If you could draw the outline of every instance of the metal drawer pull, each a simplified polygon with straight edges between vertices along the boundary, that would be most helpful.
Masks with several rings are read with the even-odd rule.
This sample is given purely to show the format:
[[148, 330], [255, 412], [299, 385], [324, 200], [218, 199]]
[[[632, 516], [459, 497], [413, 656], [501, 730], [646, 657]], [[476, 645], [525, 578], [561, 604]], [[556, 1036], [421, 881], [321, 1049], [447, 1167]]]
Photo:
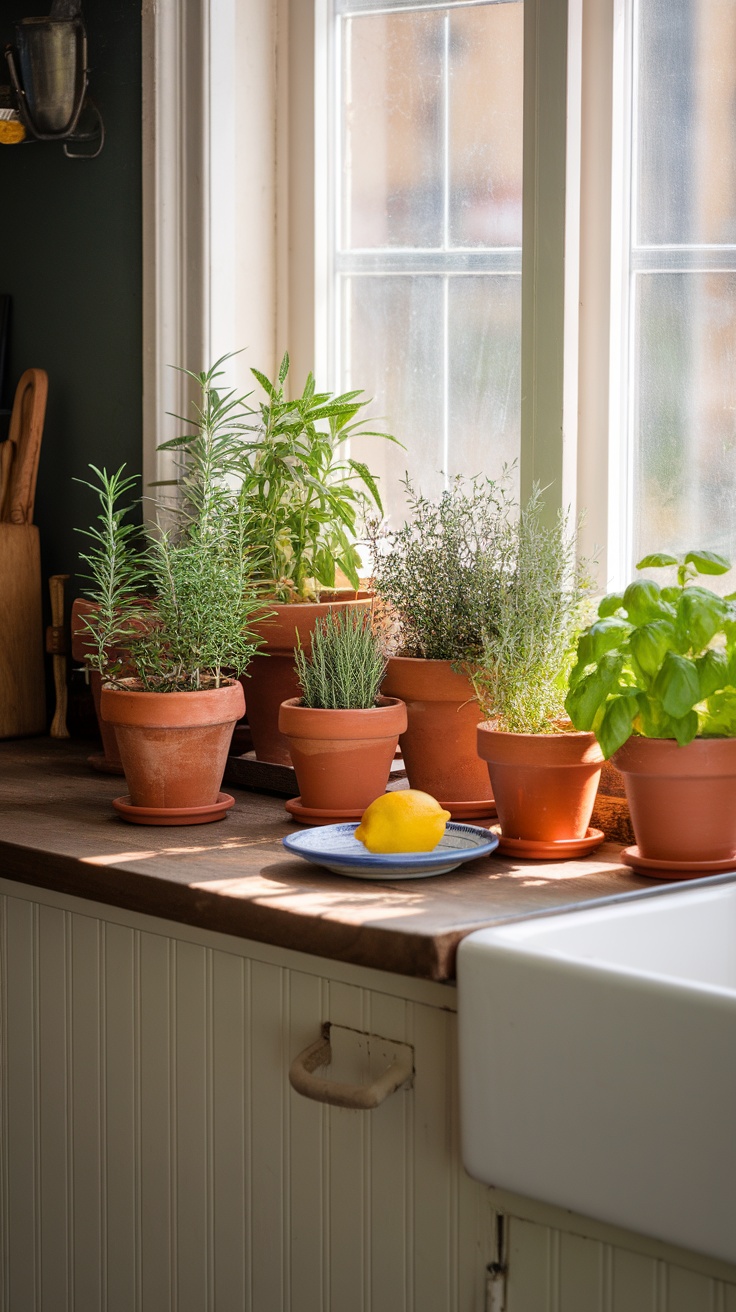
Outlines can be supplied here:
[[293, 1060], [289, 1072], [290, 1085], [299, 1093], [310, 1099], [345, 1108], [369, 1110], [377, 1107], [411, 1078], [413, 1074], [413, 1050], [410, 1046], [386, 1041], [374, 1036], [375, 1041], [395, 1049], [394, 1059], [382, 1075], [370, 1085], [342, 1083], [314, 1075], [317, 1069], [330, 1065], [332, 1060], [332, 1049], [329, 1030], [330, 1026], [326, 1025], [321, 1037], [305, 1049]]

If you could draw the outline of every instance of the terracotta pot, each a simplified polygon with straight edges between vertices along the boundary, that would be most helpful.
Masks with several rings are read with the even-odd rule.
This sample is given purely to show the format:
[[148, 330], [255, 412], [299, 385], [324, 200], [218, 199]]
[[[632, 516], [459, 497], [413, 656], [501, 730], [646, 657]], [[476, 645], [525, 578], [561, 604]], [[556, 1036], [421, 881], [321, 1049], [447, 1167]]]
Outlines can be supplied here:
[[588, 830], [601, 771], [602, 753], [593, 733], [565, 732], [546, 734], [514, 734], [496, 729], [491, 721], [477, 725], [477, 749], [490, 774], [502, 833], [505, 838], [554, 843], [584, 839]]
[[714, 862], [727, 862], [736, 856], [736, 738], [701, 738], [681, 747], [673, 739], [655, 739], [633, 736], [610, 758], [623, 775], [636, 844], [642, 857], [656, 861], [693, 862], [692, 869]]
[[273, 603], [274, 616], [253, 626], [254, 630], [265, 640], [264, 653], [253, 657], [242, 680], [248, 703], [248, 719], [257, 759], [284, 765], [291, 765], [288, 742], [279, 729], [279, 709], [283, 702], [300, 696], [300, 686], [295, 672], [294, 657], [297, 635], [306, 654], [311, 651], [311, 633], [317, 621], [331, 610], [371, 607], [373, 596], [371, 592], [322, 594], [324, 599], [319, 603]]
[[408, 729], [401, 737], [400, 744], [410, 786], [428, 793], [455, 817], [493, 814], [493, 794], [486, 767], [476, 753], [476, 738], [479, 710], [469, 677], [453, 670], [451, 661], [396, 657], [390, 659], [381, 691], [388, 696], [401, 698], [407, 705]]
[[285, 701], [280, 708], [279, 729], [287, 739], [299, 786], [301, 807], [321, 811], [362, 813], [370, 803], [385, 792], [399, 736], [407, 724], [406, 706], [400, 700], [381, 697], [376, 708], [356, 710], [329, 710], [304, 707], [298, 698]]
[[[100, 711], [100, 700], [102, 684], [102, 677], [97, 670], [88, 669], [89, 684], [104, 752], [88, 757], [88, 762], [94, 769], [104, 773], [123, 775], [124, 771], [117, 744], [115, 728], [103, 720]], [[83, 598], [75, 598], [72, 604], [71, 619], [71, 639], [73, 659], [86, 665], [93, 646], [84, 623], [84, 618], [97, 610], [96, 604]], [[108, 650], [111, 661], [120, 661], [125, 673], [126, 653], [124, 649], [113, 647]]]
[[230, 679], [219, 688], [196, 692], [155, 693], [138, 691], [133, 680], [126, 680], [127, 687], [118, 689], [103, 685], [101, 697], [101, 713], [105, 721], [114, 725], [132, 806], [158, 809], [207, 807], [217, 802], [233, 727], [244, 712], [243, 692], [239, 682]]

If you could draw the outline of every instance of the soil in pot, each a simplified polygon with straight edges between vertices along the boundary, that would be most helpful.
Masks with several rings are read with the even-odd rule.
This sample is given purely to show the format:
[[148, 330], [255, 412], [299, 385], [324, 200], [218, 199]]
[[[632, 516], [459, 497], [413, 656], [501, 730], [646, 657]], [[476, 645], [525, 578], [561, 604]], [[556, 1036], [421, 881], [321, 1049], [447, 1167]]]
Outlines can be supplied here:
[[281, 705], [278, 727], [287, 739], [301, 795], [286, 806], [289, 812], [304, 823], [329, 824], [337, 820], [360, 819], [368, 805], [386, 791], [390, 770], [400, 733], [405, 729], [407, 720], [404, 702], [382, 696], [376, 707], [358, 710], [329, 710], [304, 707], [300, 698], [289, 699]]
[[636, 868], [655, 877], [658, 871], [684, 869], [706, 873], [717, 868], [736, 868], [736, 738], [699, 738], [682, 747], [670, 739], [654, 739], [632, 736], [611, 758], [623, 775], [638, 855], [642, 858]]
[[320, 603], [273, 603], [268, 606], [274, 613], [270, 618], [253, 626], [255, 632], [264, 639], [264, 647], [252, 659], [242, 680], [248, 704], [248, 720], [257, 759], [283, 765], [291, 765], [288, 742], [279, 728], [279, 710], [282, 702], [300, 697], [300, 689], [294, 665], [294, 651], [298, 638], [306, 655], [311, 651], [311, 633], [317, 621], [333, 609], [354, 608], [370, 608], [373, 600], [372, 592], [346, 592], [323, 593]]
[[594, 734], [573, 731], [547, 734], [514, 734], [497, 729], [490, 721], [477, 726], [477, 748], [479, 756], [486, 762], [492, 783], [502, 836], [510, 840], [532, 840], [540, 845], [538, 857], [554, 856], [556, 843], [589, 840], [585, 850], [592, 850], [604, 839], [601, 831], [588, 832], [602, 765], [602, 754]]
[[[200, 812], [202, 807], [214, 807], [220, 800], [220, 789], [233, 727], [244, 711], [243, 692], [239, 682], [230, 679], [220, 687], [201, 691], [156, 693], [138, 691], [133, 680], [126, 680], [124, 688], [102, 687], [101, 712], [104, 719], [114, 726], [129, 792], [129, 807], [161, 810], [175, 809], [179, 811], [178, 823], [202, 823], [193, 815], [188, 821], [185, 811]], [[141, 812], [140, 823], [147, 823]]]
[[457, 820], [492, 816], [496, 814], [493, 793], [487, 768], [477, 755], [476, 732], [479, 710], [469, 677], [453, 669], [450, 661], [393, 656], [389, 662], [381, 691], [387, 696], [400, 698], [406, 703], [408, 719], [407, 730], [401, 736], [400, 745], [410, 787], [429, 793]]

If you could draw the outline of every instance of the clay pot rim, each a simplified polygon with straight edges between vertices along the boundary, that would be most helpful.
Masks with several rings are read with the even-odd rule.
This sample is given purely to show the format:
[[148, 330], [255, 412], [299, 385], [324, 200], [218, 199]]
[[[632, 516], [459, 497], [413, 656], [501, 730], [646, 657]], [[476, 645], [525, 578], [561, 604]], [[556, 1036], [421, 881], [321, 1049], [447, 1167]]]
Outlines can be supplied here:
[[405, 703], [401, 699], [381, 696], [377, 706], [366, 708], [342, 709], [305, 707], [301, 704], [302, 698], [293, 698], [282, 702], [279, 712], [279, 730], [288, 737], [299, 738], [341, 739], [398, 737], [406, 729], [407, 715]]
[[469, 674], [452, 668], [457, 662], [446, 659], [392, 656], [389, 659], [382, 686], [388, 693], [413, 702], [455, 703], [459, 706], [477, 701]]
[[674, 738], [652, 738], [637, 734], [633, 734], [611, 757], [611, 763], [623, 774], [638, 774], [651, 776], [690, 777], [707, 776], [715, 779], [719, 775], [736, 775], [736, 737], [696, 737], [690, 743], [680, 746]]
[[[213, 725], [237, 720], [244, 714], [245, 702], [242, 686], [237, 679], [228, 678], [218, 687], [189, 691], [151, 692], [135, 687], [115, 687], [104, 683], [101, 690], [100, 713], [103, 719], [115, 725], [139, 725], [149, 727], [180, 727]], [[121, 681], [132, 686], [139, 681], [132, 678]]]
[[530, 765], [548, 765], [557, 768], [585, 765], [597, 769], [601, 768], [603, 761], [602, 751], [593, 732], [576, 730], [534, 734], [528, 733], [514, 733], [494, 727], [494, 720], [487, 720], [477, 724], [477, 751], [482, 760], [500, 763], [508, 761], [519, 762], [528, 759]]

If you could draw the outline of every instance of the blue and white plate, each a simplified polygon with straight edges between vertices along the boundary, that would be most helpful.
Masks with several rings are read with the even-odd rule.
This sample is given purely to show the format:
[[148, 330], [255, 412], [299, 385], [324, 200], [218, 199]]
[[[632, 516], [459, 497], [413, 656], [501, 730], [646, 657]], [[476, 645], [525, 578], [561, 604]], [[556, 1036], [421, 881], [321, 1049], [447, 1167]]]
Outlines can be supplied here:
[[494, 852], [499, 842], [498, 836], [484, 828], [448, 821], [444, 835], [432, 851], [417, 853], [373, 854], [355, 837], [356, 823], [340, 823], [302, 831], [283, 837], [283, 845], [291, 853], [340, 875], [369, 880], [392, 880], [418, 878], [449, 873], [463, 863]]

